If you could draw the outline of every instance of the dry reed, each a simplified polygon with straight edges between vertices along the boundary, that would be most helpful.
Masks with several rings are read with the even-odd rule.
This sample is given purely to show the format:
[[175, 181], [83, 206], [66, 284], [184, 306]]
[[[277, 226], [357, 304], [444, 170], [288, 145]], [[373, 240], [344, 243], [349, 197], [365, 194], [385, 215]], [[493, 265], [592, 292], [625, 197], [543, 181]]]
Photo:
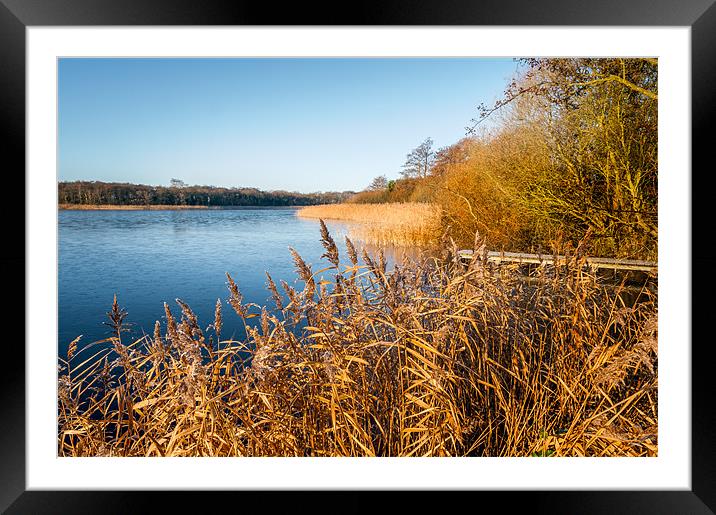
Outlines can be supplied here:
[[348, 222], [350, 235], [356, 240], [375, 245], [428, 246], [436, 243], [440, 236], [440, 210], [436, 205], [423, 203], [356, 204], [351, 203], [308, 206], [301, 209], [296, 214], [301, 217], [338, 220]]
[[477, 241], [472, 262], [461, 261], [450, 244], [439, 257], [405, 260], [388, 272], [380, 257], [364, 254], [364, 264], [358, 264], [358, 252], [349, 244], [350, 264], [340, 263], [336, 245], [325, 230], [322, 241], [334, 275], [330, 285], [315, 281], [311, 270], [294, 250], [293, 257], [304, 287], [297, 290], [282, 281], [289, 302], [285, 301], [269, 276], [269, 289], [278, 303], [275, 311], [244, 303], [237, 284], [229, 277], [230, 304], [247, 327], [244, 341], [221, 340], [221, 304], [217, 304], [214, 325], [203, 333], [190, 307], [179, 300], [180, 319], [165, 305], [166, 323], [157, 323], [154, 334], [128, 343], [122, 340], [123, 312], [116, 304], [110, 314], [115, 334], [107, 340], [82, 346], [75, 340], [60, 365], [58, 409], [58, 455], [63, 456], [652, 456], [657, 455], [657, 298], [645, 288], [640, 301], [627, 305], [575, 259], [560, 269], [538, 268], [527, 283], [515, 268], [490, 265], [482, 260], [485, 243]]

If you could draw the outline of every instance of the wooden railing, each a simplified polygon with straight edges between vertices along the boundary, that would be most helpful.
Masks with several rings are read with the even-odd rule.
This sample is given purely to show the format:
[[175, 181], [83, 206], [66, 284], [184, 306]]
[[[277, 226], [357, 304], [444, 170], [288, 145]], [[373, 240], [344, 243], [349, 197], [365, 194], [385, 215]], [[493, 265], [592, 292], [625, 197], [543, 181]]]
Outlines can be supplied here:
[[[568, 260], [567, 256], [562, 255], [540, 254], [533, 254], [509, 252], [501, 252], [491, 251], [487, 253], [487, 262], [500, 263], [549, 264], [564, 264]], [[627, 270], [654, 273], [658, 272], [658, 263], [650, 261], [617, 259], [610, 258], [586, 257], [586, 264], [593, 268], [598, 269]], [[468, 260], [472, 259], [473, 254], [473, 250], [459, 250], [459, 256], [463, 259]]]

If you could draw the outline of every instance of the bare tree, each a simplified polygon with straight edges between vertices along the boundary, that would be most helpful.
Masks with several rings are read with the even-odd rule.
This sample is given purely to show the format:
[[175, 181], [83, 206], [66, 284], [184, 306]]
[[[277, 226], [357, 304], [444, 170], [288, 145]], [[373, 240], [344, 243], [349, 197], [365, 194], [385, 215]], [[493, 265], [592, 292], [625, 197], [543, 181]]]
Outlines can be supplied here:
[[428, 176], [435, 159], [435, 153], [432, 149], [433, 142], [432, 138], [428, 138], [406, 156], [406, 161], [400, 174], [405, 178], [424, 178]]
[[366, 190], [373, 191], [382, 191], [388, 189], [388, 181], [386, 175], [382, 175], [374, 178], [371, 183]]

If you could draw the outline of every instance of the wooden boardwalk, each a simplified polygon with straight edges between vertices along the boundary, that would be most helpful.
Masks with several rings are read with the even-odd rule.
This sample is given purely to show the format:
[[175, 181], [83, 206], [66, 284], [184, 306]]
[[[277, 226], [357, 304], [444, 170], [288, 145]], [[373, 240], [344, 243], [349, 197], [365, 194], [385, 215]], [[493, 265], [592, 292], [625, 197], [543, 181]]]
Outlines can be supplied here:
[[[496, 264], [504, 263], [543, 264], [558, 265], [566, 263], [567, 257], [563, 255], [515, 253], [516, 252], [502, 252], [490, 251], [487, 255], [488, 262], [498, 263]], [[587, 257], [586, 262], [592, 269], [609, 269], [614, 270], [637, 271], [651, 273], [658, 273], [658, 263], [649, 261], [616, 259], [609, 258]], [[457, 252], [462, 259], [469, 260], [473, 257], [473, 250], [461, 250]]]

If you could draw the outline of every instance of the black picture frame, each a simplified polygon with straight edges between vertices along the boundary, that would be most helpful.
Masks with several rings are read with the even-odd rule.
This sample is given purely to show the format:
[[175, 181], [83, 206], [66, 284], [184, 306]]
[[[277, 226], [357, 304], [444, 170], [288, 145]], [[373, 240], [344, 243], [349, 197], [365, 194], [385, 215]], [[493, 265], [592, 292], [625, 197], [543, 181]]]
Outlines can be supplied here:
[[[28, 26], [151, 25], [424, 25], [691, 26], [692, 118], [692, 249], [692, 278], [699, 271], [710, 271], [716, 260], [709, 252], [708, 229], [698, 226], [709, 223], [708, 150], [711, 120], [716, 119], [716, 102], [712, 94], [716, 84], [716, 8], [713, 0], [611, 0], [485, 1], [456, 0], [353, 2], [342, 5], [319, 2], [289, 4], [280, 8], [271, 3], [165, 0], [0, 0], [0, 89], [3, 177], [8, 200], [0, 205], [3, 223], [4, 252], [0, 255], [5, 289], [5, 326], [0, 395], [0, 508], [8, 513], [133, 513], [149, 511], [155, 501], [165, 512], [194, 510], [200, 505], [203, 511], [218, 501], [236, 503], [243, 510], [274, 508], [279, 504], [300, 508], [309, 492], [207, 492], [202, 501], [183, 492], [132, 492], [26, 491], [25, 438], [25, 352], [15, 329], [25, 317], [25, 303], [16, 292], [25, 291], [26, 264], [25, 224], [18, 223], [18, 212], [25, 213], [25, 157], [25, 31]], [[716, 422], [710, 377], [712, 344], [705, 329], [709, 303], [705, 296], [713, 292], [714, 274], [700, 273], [691, 297], [692, 321], [692, 352], [692, 491], [479, 492], [451, 493], [449, 506], [459, 510], [460, 503], [497, 502], [500, 510], [537, 513], [713, 513], [716, 508], [716, 439], [712, 437]], [[323, 497], [322, 505], [313, 509], [364, 512], [374, 507], [370, 499], [380, 494], [353, 491], [342, 493], [338, 505]], [[428, 492], [411, 492], [400, 500], [402, 511], [426, 506]]]

